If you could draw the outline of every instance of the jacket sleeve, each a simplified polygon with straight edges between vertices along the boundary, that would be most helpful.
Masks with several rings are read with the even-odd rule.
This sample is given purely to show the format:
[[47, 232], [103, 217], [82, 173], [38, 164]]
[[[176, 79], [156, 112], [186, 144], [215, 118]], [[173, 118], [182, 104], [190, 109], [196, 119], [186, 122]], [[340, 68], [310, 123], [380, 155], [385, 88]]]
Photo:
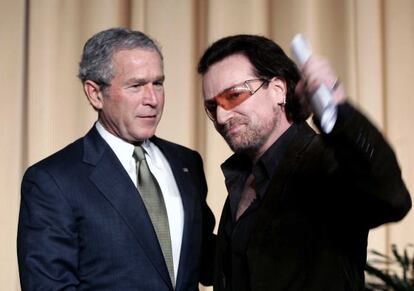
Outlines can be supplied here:
[[399, 221], [407, 214], [411, 207], [411, 200], [410, 195], [402, 179], [400, 169], [394, 152], [383, 136], [369, 120], [349, 103], [338, 105], [338, 117], [332, 132], [324, 136], [328, 144], [333, 147], [343, 185], [347, 192], [344, 194], [350, 196], [359, 222], [362, 218], [368, 228], [373, 228], [385, 223]]
[[203, 220], [202, 227], [203, 231], [202, 246], [202, 250], [200, 272], [200, 283], [205, 286], [209, 286], [213, 284], [214, 268], [215, 249], [216, 243], [216, 237], [213, 232], [215, 224], [215, 218], [213, 213], [206, 202], [208, 189], [206, 180], [203, 168], [203, 163], [200, 155], [197, 152], [197, 157], [198, 171], [200, 174], [201, 181], [200, 186], [203, 190], [202, 205], [202, 210]]
[[77, 269], [78, 247], [76, 225], [72, 209], [62, 195], [61, 191], [52, 176], [45, 171], [32, 166], [26, 173], [22, 181], [21, 196], [21, 202], [18, 227], [17, 246], [20, 279], [22, 290], [75, 290], [79, 280], [76, 273]]

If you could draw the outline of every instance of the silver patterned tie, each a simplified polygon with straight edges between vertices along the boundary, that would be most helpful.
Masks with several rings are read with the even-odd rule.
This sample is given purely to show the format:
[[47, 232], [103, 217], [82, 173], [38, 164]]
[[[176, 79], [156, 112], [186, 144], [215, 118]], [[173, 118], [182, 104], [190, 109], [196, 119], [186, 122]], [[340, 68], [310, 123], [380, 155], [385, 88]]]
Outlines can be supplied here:
[[150, 171], [146, 160], [143, 148], [140, 146], [135, 146], [133, 157], [136, 161], [137, 179], [137, 188], [143, 200], [155, 231], [167, 266], [172, 284], [175, 286], [174, 268], [173, 264], [171, 240], [168, 219], [167, 213], [162, 193], [157, 181]]

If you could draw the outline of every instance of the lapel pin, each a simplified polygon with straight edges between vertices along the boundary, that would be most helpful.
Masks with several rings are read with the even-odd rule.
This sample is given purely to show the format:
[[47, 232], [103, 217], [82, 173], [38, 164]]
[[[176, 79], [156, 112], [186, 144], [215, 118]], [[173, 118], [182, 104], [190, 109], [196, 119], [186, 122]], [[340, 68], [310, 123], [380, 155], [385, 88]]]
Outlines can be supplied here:
[[182, 169], [184, 173], [185, 172], [189, 172], [189, 169], [185, 167], [185, 168]]

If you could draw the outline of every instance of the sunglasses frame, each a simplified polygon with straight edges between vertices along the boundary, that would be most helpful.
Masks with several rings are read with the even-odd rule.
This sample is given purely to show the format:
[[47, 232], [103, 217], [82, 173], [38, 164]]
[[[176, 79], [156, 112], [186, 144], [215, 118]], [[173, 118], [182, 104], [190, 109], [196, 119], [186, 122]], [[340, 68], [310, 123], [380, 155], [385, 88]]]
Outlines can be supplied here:
[[[204, 108], [208, 117], [214, 122], [216, 121], [216, 115], [217, 107], [220, 106], [226, 110], [229, 110], [239, 105], [248, 99], [252, 96], [266, 84], [267, 84], [271, 81], [269, 79], [259, 78], [254, 79], [250, 79], [226, 89], [221, 92], [217, 95], [210, 99], [204, 102]], [[245, 98], [241, 101], [236, 103], [234, 106], [228, 107], [223, 107], [223, 102], [220, 102], [220, 99], [229, 99], [223, 96], [228, 92], [236, 89], [240, 89], [242, 88], [248, 90], [245, 92], [250, 92], [250, 95]], [[250, 84], [252, 82], [256, 82], [261, 81], [262, 82], [257, 89], [253, 90]]]

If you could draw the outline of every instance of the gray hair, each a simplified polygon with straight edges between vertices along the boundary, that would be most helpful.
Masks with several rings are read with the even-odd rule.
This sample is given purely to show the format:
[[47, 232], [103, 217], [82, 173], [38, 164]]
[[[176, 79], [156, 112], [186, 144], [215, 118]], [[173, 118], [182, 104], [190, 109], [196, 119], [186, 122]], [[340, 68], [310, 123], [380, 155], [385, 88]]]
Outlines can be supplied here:
[[112, 58], [115, 53], [121, 50], [127, 50], [139, 48], [157, 52], [163, 61], [163, 57], [161, 51], [155, 40], [152, 39], [144, 33], [138, 31], [134, 31], [124, 28], [112, 28], [100, 32], [94, 35], [85, 43], [79, 66], [79, 72], [78, 77], [83, 83], [87, 80], [93, 81], [99, 85], [105, 87], [109, 85], [114, 75], [112, 62]]

